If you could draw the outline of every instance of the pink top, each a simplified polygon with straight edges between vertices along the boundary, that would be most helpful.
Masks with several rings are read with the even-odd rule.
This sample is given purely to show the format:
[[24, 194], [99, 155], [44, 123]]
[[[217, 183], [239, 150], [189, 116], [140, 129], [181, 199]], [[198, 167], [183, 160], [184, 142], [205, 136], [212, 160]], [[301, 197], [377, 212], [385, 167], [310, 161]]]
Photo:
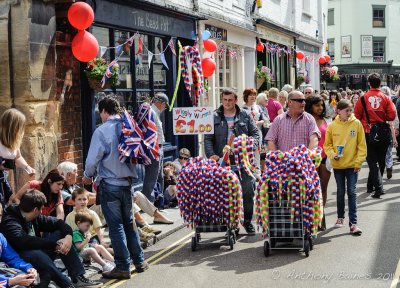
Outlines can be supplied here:
[[325, 153], [324, 149], [323, 151], [323, 147], [325, 140], [325, 136], [328, 125], [326, 121], [324, 121], [323, 124], [322, 124], [318, 127], [320, 131], [321, 135], [321, 137], [318, 143], [318, 145], [322, 150], [322, 158], [326, 158], [328, 156]]
[[281, 108], [282, 110], [282, 105], [277, 101], [273, 99], [270, 98], [269, 100], [268, 98], [267, 105], [268, 114], [269, 116], [271, 124], [278, 115], [278, 112]]

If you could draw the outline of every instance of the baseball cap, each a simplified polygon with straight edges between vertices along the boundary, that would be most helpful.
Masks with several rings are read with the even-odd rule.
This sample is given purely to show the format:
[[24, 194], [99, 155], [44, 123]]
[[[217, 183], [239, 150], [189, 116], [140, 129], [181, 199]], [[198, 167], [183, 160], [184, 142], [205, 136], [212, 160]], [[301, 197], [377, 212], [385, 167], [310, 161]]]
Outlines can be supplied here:
[[190, 158], [191, 156], [190, 151], [186, 148], [182, 148], [181, 150], [180, 148], [179, 155], [179, 156], [186, 157], [186, 158]]
[[158, 93], [154, 96], [153, 101], [154, 102], [156, 102], [165, 103], [168, 108], [169, 108], [169, 100], [166, 94], [162, 93]]

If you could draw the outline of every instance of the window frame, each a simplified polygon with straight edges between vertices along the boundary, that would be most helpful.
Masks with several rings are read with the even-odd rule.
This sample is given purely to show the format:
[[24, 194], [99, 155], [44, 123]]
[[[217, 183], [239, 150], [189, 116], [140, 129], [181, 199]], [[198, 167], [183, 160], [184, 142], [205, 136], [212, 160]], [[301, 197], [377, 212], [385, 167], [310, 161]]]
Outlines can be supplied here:
[[[372, 5], [372, 27], [375, 28], [386, 28], [386, 12], [385, 10], [386, 6], [384, 5]], [[376, 11], [383, 11], [383, 15], [381, 18], [377, 17], [377, 19], [374, 15], [375, 10]], [[374, 24], [375, 22], [380, 20], [382, 20], [383, 24], [382, 26], [378, 26]], [[375, 20], [376, 18], [377, 20]]]
[[[386, 61], [386, 38], [384, 37], [373, 37], [373, 62], [376, 63], [385, 63]], [[383, 43], [383, 56], [375, 56], [375, 43]], [[382, 60], [383, 61], [376, 61], [377, 57], [383, 57]]]
[[[335, 57], [335, 38], [328, 38], [327, 41], [328, 47], [328, 51], [327, 51], [329, 56], [331, 57], [332, 61], [334, 61]], [[330, 45], [328, 44], [332, 43], [333, 47], [333, 54], [329, 53], [332, 51], [329, 49]]]

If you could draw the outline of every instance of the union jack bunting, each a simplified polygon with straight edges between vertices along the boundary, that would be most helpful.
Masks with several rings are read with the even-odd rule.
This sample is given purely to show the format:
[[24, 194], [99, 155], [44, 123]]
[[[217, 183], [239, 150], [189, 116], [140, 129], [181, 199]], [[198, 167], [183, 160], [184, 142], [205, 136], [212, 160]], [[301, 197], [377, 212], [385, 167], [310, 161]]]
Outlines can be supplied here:
[[102, 86], [103, 88], [108, 78], [110, 78], [112, 74], [112, 69], [114, 65], [118, 62], [119, 58], [122, 54], [124, 52], [121, 52], [121, 54], [111, 62], [110, 63], [107, 68], [105, 72], [101, 81]]
[[136, 122], [130, 114], [125, 110], [124, 112], [121, 133], [120, 138], [120, 142], [118, 148], [120, 156], [119, 158], [120, 162], [125, 162], [129, 158], [138, 158], [138, 155], [141, 154], [142, 147], [141, 143], [143, 139], [143, 135], [141, 131]]
[[142, 145], [144, 151], [148, 151], [153, 158], [154, 159], [159, 160], [159, 145], [157, 132], [157, 128], [155, 122], [155, 117], [154, 112], [151, 108], [150, 104], [145, 102], [140, 107], [137, 116], [137, 123], [143, 134], [143, 138]]

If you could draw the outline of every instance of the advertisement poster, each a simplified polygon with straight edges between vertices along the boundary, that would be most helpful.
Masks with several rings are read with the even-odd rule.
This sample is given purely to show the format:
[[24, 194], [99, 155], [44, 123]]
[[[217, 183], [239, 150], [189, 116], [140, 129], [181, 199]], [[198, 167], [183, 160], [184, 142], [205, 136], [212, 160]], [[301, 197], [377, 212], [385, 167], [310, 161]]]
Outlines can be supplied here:
[[173, 109], [173, 131], [174, 135], [187, 135], [210, 134], [214, 134], [213, 107], [181, 107]]
[[351, 36], [342, 36], [341, 39], [341, 50], [342, 58], [351, 58]]
[[361, 56], [364, 57], [373, 57], [373, 36], [371, 35], [361, 35]]

